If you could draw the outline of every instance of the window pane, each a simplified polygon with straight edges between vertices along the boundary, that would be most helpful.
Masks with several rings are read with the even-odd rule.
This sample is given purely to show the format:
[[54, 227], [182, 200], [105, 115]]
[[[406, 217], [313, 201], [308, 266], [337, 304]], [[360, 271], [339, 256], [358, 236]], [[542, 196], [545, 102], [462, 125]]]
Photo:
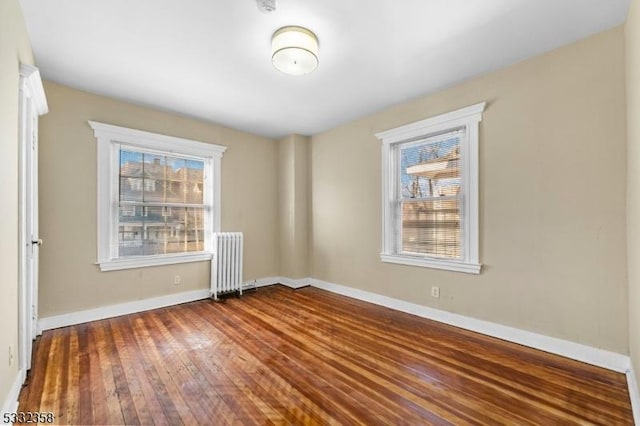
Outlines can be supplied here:
[[142, 172], [143, 168], [142, 159], [142, 154], [140, 153], [133, 152], [122, 150], [120, 153], [120, 201], [142, 201], [142, 191], [143, 185]]
[[204, 178], [203, 174], [204, 166], [204, 162], [193, 160], [184, 160], [180, 163], [175, 165], [173, 169], [173, 178], [172, 185], [176, 188], [175, 192], [179, 198], [179, 202], [191, 204], [203, 204], [203, 184]]
[[143, 230], [144, 228], [142, 207], [138, 206], [120, 206], [119, 211], [119, 231], [118, 235], [119, 241], [119, 256], [140, 256], [144, 254], [143, 241]]
[[183, 191], [181, 183], [181, 179], [177, 176], [179, 170], [185, 167], [185, 160], [183, 159], [171, 157], [166, 157], [167, 165], [167, 173], [162, 183], [164, 192], [163, 195], [163, 201], [171, 203], [183, 203], [184, 201]]
[[164, 156], [145, 153], [143, 155], [143, 188], [144, 194], [142, 199], [146, 202], [165, 202], [165, 192], [163, 186], [167, 172], [166, 161]]
[[405, 199], [410, 198], [422, 198], [449, 195], [458, 195], [460, 188], [459, 150], [460, 142], [459, 135], [453, 135], [449, 138], [441, 139], [437, 142], [420, 144], [400, 149], [400, 175], [401, 197]]
[[120, 155], [120, 176], [135, 177], [142, 177], [142, 153], [123, 150], [121, 150]]
[[154, 255], [204, 251], [204, 207], [188, 207], [132, 206], [121, 206], [119, 217], [119, 257]]
[[460, 207], [458, 199], [444, 199], [434, 201], [402, 202], [402, 251], [451, 258], [461, 258], [460, 235]]
[[120, 176], [120, 201], [142, 201], [142, 186], [143, 182], [142, 178], [128, 177], [124, 177]]
[[186, 196], [185, 202], [191, 204], [203, 204], [203, 186], [202, 182], [191, 181], [185, 183], [185, 192]]

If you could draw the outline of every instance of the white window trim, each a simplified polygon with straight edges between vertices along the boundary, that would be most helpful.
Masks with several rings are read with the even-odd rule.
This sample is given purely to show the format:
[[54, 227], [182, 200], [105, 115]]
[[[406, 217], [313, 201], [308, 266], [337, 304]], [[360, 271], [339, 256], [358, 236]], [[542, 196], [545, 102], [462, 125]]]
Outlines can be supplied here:
[[119, 184], [116, 172], [119, 167], [118, 151], [120, 144], [145, 149], [205, 158], [205, 173], [210, 173], [213, 180], [213, 187], [205, 188], [205, 199], [211, 199], [213, 203], [210, 232], [220, 231], [221, 209], [221, 158], [227, 148], [223, 146], [117, 126], [93, 121], [88, 121], [97, 140], [97, 170], [98, 184], [97, 193], [98, 247], [97, 251], [98, 257], [97, 263], [102, 271], [108, 271], [162, 265], [211, 260], [212, 247], [205, 246], [205, 252], [123, 258], [117, 258], [117, 238], [114, 242], [114, 228], [118, 225], [111, 213], [112, 206], [117, 202]]
[[[381, 261], [385, 262], [462, 272], [475, 274], [479, 274], [482, 266], [479, 262], [479, 127], [486, 102], [482, 102], [471, 106], [375, 134], [382, 144], [382, 250], [380, 255]], [[465, 138], [461, 142], [461, 159], [463, 163], [461, 179], [464, 193], [461, 208], [463, 224], [462, 241], [463, 254], [461, 260], [446, 259], [430, 256], [419, 256], [394, 253], [394, 239], [397, 234], [394, 225], [392, 202], [394, 197], [393, 178], [397, 172], [397, 166], [393, 153], [395, 145], [423, 138], [457, 128], [465, 128]]]

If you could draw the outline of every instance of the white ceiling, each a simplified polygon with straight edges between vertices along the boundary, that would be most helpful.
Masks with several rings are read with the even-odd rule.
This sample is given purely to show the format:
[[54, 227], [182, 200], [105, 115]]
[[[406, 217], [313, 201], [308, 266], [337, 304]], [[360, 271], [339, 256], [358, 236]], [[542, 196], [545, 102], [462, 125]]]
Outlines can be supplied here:
[[[253, 0], [20, 0], [37, 61], [44, 78], [84, 90], [190, 116], [271, 137], [279, 137], [290, 133], [314, 134], [384, 108], [435, 91], [480, 74], [494, 70], [623, 23], [630, 0], [278, 0], [276, 12], [261, 14]], [[320, 43], [320, 65], [313, 74], [297, 77], [282, 74], [271, 66], [270, 37], [275, 30], [286, 25], [303, 25], [316, 33]]]

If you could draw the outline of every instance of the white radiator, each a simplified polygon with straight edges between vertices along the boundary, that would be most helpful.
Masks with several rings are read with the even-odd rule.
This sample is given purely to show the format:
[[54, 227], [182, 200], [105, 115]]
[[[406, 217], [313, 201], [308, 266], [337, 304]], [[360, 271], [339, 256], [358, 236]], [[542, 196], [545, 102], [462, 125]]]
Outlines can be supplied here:
[[218, 300], [218, 295], [231, 292], [238, 292], [242, 296], [242, 287], [243, 281], [242, 277], [243, 265], [243, 232], [221, 232], [213, 234], [213, 258], [211, 264], [211, 294], [214, 299]]

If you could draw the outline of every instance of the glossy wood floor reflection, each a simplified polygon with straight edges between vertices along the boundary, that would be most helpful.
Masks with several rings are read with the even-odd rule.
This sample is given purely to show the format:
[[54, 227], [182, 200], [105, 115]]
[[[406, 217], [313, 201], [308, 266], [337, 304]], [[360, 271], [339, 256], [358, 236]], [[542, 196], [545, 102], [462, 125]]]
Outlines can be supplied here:
[[20, 396], [20, 411], [54, 412], [58, 424], [261, 424], [362, 424], [371, 425], [430, 424], [545, 425], [568, 424], [633, 424], [625, 377], [619, 374], [312, 288], [294, 290], [274, 285], [225, 303], [202, 301], [45, 332], [37, 343], [32, 373]]

